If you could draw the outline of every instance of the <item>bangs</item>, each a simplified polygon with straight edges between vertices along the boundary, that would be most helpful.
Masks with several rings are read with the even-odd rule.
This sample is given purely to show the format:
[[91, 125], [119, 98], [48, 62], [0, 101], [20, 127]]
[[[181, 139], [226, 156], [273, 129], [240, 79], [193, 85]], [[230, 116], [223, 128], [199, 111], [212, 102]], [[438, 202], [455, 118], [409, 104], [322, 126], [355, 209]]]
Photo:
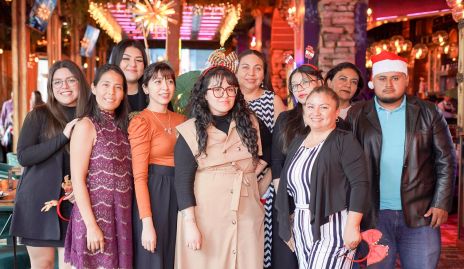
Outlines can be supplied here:
[[159, 66], [159, 68], [155, 68], [155, 69], [152, 75], [151, 79], [155, 79], [160, 73], [161, 78], [170, 79], [174, 80], [175, 82], [175, 74], [173, 70], [170, 67], [166, 66]]
[[214, 86], [218, 86], [221, 85], [223, 80], [225, 79], [229, 85], [237, 87], [239, 87], [238, 81], [235, 75], [230, 71], [224, 69], [220, 69], [215, 72], [210, 72], [213, 74], [210, 74], [207, 78], [207, 85], [211, 85], [209, 84], [213, 82], [219, 84]]

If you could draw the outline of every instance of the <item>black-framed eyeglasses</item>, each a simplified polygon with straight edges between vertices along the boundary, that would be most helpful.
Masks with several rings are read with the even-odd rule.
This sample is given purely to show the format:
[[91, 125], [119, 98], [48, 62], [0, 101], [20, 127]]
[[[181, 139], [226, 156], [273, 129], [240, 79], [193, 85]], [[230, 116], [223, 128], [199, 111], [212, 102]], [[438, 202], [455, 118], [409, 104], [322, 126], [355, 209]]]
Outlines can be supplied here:
[[211, 90], [216, 98], [220, 98], [223, 97], [225, 92], [226, 92], [228, 97], [234, 97], [237, 95], [238, 89], [239, 88], [232, 86], [230, 86], [226, 88], [220, 87], [216, 87], [208, 88], [208, 90]]
[[291, 92], [297, 92], [301, 91], [305, 89], [308, 89], [312, 84], [314, 85], [319, 81], [318, 79], [314, 80], [310, 78], [305, 79], [301, 79], [303, 80], [299, 83], [295, 84], [291, 84]]
[[69, 86], [71, 87], [76, 85], [78, 82], [78, 80], [77, 79], [73, 77], [69, 77], [64, 80], [53, 80], [52, 83], [52, 87], [56, 89], [60, 89], [62, 88], [64, 84], [62, 83], [66, 83]]

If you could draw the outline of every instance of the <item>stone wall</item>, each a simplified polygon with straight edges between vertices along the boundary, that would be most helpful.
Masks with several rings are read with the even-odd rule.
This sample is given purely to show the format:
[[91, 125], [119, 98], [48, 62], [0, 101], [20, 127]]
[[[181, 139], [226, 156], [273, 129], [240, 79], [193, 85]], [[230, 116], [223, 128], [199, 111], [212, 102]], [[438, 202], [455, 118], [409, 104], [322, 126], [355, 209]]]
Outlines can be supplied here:
[[356, 51], [355, 28], [355, 7], [359, 0], [320, 0], [318, 4], [318, 11], [321, 21], [321, 28], [319, 44], [319, 55], [318, 60], [319, 68], [326, 72], [335, 65], [346, 61], [355, 63]]

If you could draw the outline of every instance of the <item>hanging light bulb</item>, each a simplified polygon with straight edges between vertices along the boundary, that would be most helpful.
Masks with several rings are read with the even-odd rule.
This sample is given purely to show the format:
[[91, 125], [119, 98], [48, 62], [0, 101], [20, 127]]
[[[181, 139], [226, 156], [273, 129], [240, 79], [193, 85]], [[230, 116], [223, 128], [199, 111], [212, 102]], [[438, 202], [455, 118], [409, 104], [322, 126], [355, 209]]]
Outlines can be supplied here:
[[402, 45], [401, 48], [403, 53], [404, 52], [409, 52], [412, 48], [412, 42], [408, 40], [405, 40]]
[[440, 46], [444, 46], [448, 40], [449, 38], [449, 36], [447, 32], [445, 31], [438, 31], [432, 35], [432, 42]]
[[401, 48], [405, 40], [403, 36], [399, 35], [396, 35], [390, 38], [390, 46], [394, 49], [395, 49], [397, 53], [401, 52]]
[[416, 59], [419, 60], [423, 59], [427, 56], [428, 50], [427, 46], [425, 44], [419, 43], [414, 46], [411, 52], [412, 56]]
[[252, 40], [250, 43], [250, 48], [252, 48], [252, 49], [256, 47], [257, 43], [256, 41], [256, 37], [254, 36], [253, 35]]

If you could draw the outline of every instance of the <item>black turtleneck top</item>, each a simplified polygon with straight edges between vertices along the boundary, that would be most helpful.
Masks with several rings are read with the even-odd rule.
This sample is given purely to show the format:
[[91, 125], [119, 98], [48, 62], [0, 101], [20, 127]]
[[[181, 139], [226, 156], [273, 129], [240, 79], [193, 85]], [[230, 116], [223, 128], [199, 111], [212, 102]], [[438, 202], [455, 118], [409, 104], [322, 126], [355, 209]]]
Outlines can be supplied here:
[[[179, 211], [196, 205], [195, 197], [193, 190], [195, 175], [198, 166], [195, 157], [187, 143], [183, 137], [180, 134], [175, 145], [174, 155], [176, 187]], [[260, 158], [269, 164], [271, 159], [271, 150], [272, 136], [268, 129], [262, 121], [258, 120], [263, 154]], [[227, 134], [229, 130], [230, 122], [230, 115], [224, 116], [213, 116], [213, 123], [216, 128]]]

